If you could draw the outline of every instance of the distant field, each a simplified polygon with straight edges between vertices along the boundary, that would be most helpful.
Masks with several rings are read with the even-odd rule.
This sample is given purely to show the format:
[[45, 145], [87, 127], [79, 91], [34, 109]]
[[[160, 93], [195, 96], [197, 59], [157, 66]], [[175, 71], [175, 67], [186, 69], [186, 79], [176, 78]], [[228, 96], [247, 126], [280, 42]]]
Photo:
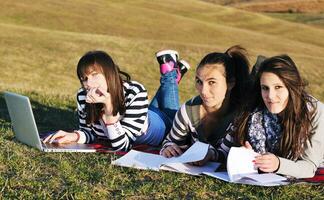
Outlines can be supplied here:
[[303, 23], [309, 25], [316, 26], [314, 27], [324, 28], [324, 0], [252, 0], [248, 1], [242, 0], [205, 0], [203, 1], [211, 2], [216, 4], [229, 6], [253, 12], [263, 13], [269, 16], [281, 19], [299, 23]]
[[193, 177], [188, 175], [165, 172], [161, 173], [116, 167], [109, 164], [117, 156], [109, 154], [54, 153], [46, 154], [30, 148], [17, 142], [14, 138], [2, 91], [9, 90], [24, 94], [30, 97], [38, 126], [41, 132], [62, 129], [68, 130], [77, 128], [75, 94], [80, 85], [76, 77], [76, 66], [78, 59], [88, 50], [99, 49], [107, 51], [124, 70], [130, 73], [134, 79], [143, 83], [147, 89], [151, 99], [159, 85], [159, 69], [153, 53], [159, 50], [169, 48], [178, 50], [181, 58], [185, 59], [191, 64], [192, 68], [180, 84], [181, 102], [197, 94], [194, 87], [194, 73], [196, 65], [205, 54], [214, 51], [224, 52], [230, 45], [239, 44], [248, 49], [252, 65], [259, 54], [270, 56], [287, 53], [295, 60], [302, 74], [309, 82], [309, 89], [315, 97], [324, 101], [324, 30], [303, 24], [292, 23], [265, 15], [197, 0], [147, 0], [109, 0], [69, 0], [63, 1], [41, 0], [2, 0], [0, 10], [0, 126], [0, 199], [155, 199], [290, 199], [294, 198], [307, 199], [321, 199], [324, 191], [322, 186], [299, 184], [282, 187], [258, 187], [230, 184], [209, 177]]

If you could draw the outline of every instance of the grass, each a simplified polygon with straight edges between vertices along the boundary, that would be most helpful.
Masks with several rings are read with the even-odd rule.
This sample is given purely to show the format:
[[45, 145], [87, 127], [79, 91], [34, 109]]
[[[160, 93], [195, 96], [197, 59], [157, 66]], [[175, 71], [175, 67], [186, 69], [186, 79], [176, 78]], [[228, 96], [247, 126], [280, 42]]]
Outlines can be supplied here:
[[[185, 59], [193, 66], [180, 85], [181, 103], [196, 94], [194, 87], [194, 67], [207, 52], [216, 51], [225, 51], [230, 45], [241, 44], [249, 50], [252, 64], [258, 54], [269, 56], [285, 53], [291, 55], [310, 84], [310, 89], [315, 97], [324, 100], [323, 79], [324, 30], [272, 18], [267, 16], [220, 6], [195, 0], [179, 1], [157, 1], [130, 0], [116, 1], [94, 0], [90, 2], [83, 0], [52, 1], [48, 0], [4, 0], [0, 8], [0, 75], [0, 91], [9, 90], [29, 96], [32, 102], [35, 116], [40, 132], [62, 129], [67, 130], [76, 128], [75, 101], [75, 93], [79, 86], [75, 71], [76, 62], [84, 52], [94, 49], [102, 49], [109, 52], [122, 69], [130, 73], [134, 79], [143, 83], [152, 97], [159, 84], [159, 69], [154, 57], [155, 51], [166, 48], [173, 48], [179, 51], [181, 57]], [[14, 138], [2, 93], [0, 93], [0, 199], [79, 199], [98, 198], [155, 199], [258, 199], [262, 198], [277, 199], [299, 198], [304, 199], [322, 199], [323, 187], [303, 184], [269, 188], [230, 184], [208, 177], [194, 177], [177, 173], [144, 171], [111, 166], [110, 161], [116, 157], [110, 154], [54, 153], [43, 153], [19, 143]]]
[[299, 23], [303, 23], [309, 25], [316, 26], [314, 27], [324, 28], [324, 14], [322, 13], [267, 13], [267, 15], [277, 18]]

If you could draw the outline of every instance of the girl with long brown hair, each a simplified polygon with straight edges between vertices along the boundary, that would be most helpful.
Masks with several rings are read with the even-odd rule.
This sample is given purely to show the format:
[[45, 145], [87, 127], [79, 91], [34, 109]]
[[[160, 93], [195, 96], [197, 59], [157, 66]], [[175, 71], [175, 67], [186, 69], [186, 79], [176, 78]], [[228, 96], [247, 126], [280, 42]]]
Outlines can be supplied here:
[[161, 143], [164, 138], [166, 133], [170, 130], [174, 116], [179, 107], [178, 84], [181, 78], [189, 67], [187, 63], [178, 59], [178, 52], [171, 50], [165, 50], [157, 53], [156, 58], [160, 65], [161, 78], [160, 80], [161, 84], [156, 94], [149, 105], [147, 92], [144, 86], [138, 82], [130, 80], [130, 76], [126, 73], [120, 70], [111, 57], [104, 51], [92, 51], [88, 52], [80, 58], [77, 67], [77, 75], [81, 83], [81, 87], [77, 94], [77, 105], [79, 121], [79, 129], [73, 132], [59, 131], [45, 138], [44, 142], [67, 143], [75, 142], [80, 143], [92, 143], [97, 139], [103, 139], [110, 143], [114, 150], [128, 150], [135, 144], [147, 144], [157, 146]]
[[248, 88], [249, 82], [249, 63], [246, 50], [238, 45], [231, 47], [224, 52], [212, 52], [203, 57], [196, 69], [195, 85], [199, 95], [194, 97], [181, 106], [175, 117], [171, 131], [163, 142], [163, 146], [160, 152], [164, 157], [171, 157], [180, 155], [196, 141], [200, 141], [211, 144], [208, 153], [204, 159], [193, 164], [198, 165], [202, 165], [209, 161], [214, 160], [215, 154], [215, 149], [213, 145], [224, 136], [226, 129], [233, 119], [237, 111], [240, 107], [244, 99], [245, 93]]
[[322, 103], [313, 97], [306, 93], [305, 84], [293, 60], [288, 55], [281, 55], [269, 58], [263, 61], [257, 73], [253, 92], [245, 110], [235, 121], [234, 125], [229, 129], [229, 133], [225, 137], [217, 150], [216, 156], [218, 161], [225, 160], [230, 147], [234, 145], [239, 146], [245, 146], [260, 154], [255, 160], [255, 165], [260, 171], [267, 172], [274, 172], [280, 174], [301, 178], [312, 177], [319, 166], [323, 165], [324, 149], [324, 108]]

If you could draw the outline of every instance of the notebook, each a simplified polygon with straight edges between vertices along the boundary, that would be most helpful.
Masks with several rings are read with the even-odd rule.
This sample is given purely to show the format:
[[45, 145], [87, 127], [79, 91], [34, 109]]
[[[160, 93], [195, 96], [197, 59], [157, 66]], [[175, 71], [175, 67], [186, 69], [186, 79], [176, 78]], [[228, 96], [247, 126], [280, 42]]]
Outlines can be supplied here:
[[10, 116], [11, 122], [16, 139], [22, 143], [38, 149], [45, 152], [112, 152], [111, 147], [100, 144], [80, 144], [76, 143], [64, 144], [55, 144], [43, 143], [38, 132], [38, 129], [34, 117], [30, 101], [28, 97], [14, 93], [8, 92], [4, 92], [4, 96]]

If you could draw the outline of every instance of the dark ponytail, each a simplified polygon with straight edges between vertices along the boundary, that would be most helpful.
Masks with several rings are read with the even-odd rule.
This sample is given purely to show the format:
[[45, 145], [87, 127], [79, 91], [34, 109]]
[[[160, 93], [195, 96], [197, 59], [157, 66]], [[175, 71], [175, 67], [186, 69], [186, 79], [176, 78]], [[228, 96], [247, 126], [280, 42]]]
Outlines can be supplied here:
[[235, 81], [235, 85], [232, 89], [231, 94], [230, 101], [232, 105], [241, 105], [243, 104], [245, 99], [246, 99], [246, 95], [249, 90], [250, 85], [249, 68], [249, 62], [247, 52], [244, 48], [238, 45], [236, 45], [231, 47], [224, 53], [229, 56], [232, 62], [227, 63], [223, 64], [225, 65], [226, 76], [228, 77], [228, 80], [232, 80]]

